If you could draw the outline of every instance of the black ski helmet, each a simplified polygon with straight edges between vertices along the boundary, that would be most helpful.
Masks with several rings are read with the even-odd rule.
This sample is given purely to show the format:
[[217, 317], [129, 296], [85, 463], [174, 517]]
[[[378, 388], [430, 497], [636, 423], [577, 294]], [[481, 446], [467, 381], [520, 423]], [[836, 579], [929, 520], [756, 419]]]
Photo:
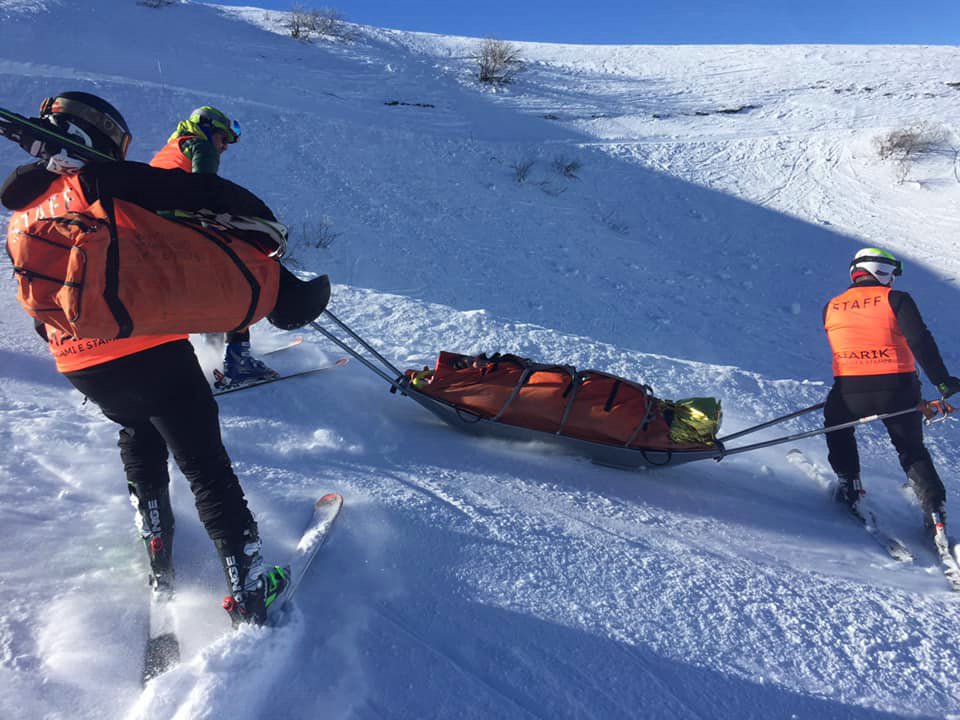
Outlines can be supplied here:
[[132, 137], [124, 118], [111, 104], [99, 97], [86, 92], [65, 92], [43, 100], [40, 110], [40, 118], [50, 123], [60, 131], [70, 136], [85, 145], [119, 160], [124, 159]]

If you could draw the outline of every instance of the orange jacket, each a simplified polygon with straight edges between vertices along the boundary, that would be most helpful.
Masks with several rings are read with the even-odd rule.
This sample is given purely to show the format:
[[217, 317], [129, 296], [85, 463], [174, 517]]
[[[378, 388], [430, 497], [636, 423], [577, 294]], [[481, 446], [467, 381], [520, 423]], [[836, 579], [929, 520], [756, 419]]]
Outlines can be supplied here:
[[[144, 336], [108, 340], [76, 338], [47, 323], [45, 328], [49, 346], [59, 371], [65, 373], [101, 364], [163, 344], [186, 338], [184, 334], [170, 335]], [[62, 176], [55, 180], [44, 193], [36, 198], [30, 206], [12, 214], [8, 227], [8, 244], [17, 242], [17, 233], [39, 220], [60, 216], [67, 212], [85, 212], [90, 206], [85, 197], [79, 181], [75, 176]]]
[[179, 169], [189, 173], [193, 171], [193, 164], [191, 159], [182, 151], [182, 143], [186, 141], [196, 139], [192, 136], [172, 137], [165, 146], [159, 151], [155, 155], [150, 162], [150, 166], [166, 169]]
[[827, 303], [824, 325], [833, 353], [833, 373], [835, 377], [895, 374], [916, 372], [916, 360], [900, 328], [888, 297], [892, 288], [880, 286], [853, 286]]

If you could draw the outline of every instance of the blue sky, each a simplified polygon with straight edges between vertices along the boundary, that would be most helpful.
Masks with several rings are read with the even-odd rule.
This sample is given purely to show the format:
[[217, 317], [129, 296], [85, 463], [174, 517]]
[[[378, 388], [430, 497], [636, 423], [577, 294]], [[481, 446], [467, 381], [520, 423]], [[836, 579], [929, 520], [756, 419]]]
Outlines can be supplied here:
[[[452, 35], [491, 36], [503, 39], [598, 44], [773, 43], [960, 44], [960, 0], [645, 0], [436, 0], [401, 2], [384, 0], [325, 0], [299, 3], [311, 7], [333, 7], [340, 11], [345, 19], [369, 25]], [[292, 0], [214, 0], [220, 4], [256, 6], [288, 11]]]

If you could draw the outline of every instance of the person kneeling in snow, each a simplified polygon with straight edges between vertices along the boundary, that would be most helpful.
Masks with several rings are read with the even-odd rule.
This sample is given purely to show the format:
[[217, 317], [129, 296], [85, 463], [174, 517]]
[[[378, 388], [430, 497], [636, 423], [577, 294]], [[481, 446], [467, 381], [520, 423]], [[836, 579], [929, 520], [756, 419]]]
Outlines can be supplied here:
[[[884, 249], [868, 248], [858, 252], [850, 265], [851, 287], [825, 304], [824, 325], [833, 354], [834, 384], [828, 396], [824, 410], [825, 426], [829, 427], [872, 415], [898, 411], [918, 406], [921, 400], [921, 388], [916, 366], [918, 361], [945, 399], [960, 390], [960, 380], [948, 373], [936, 343], [909, 294], [891, 289], [894, 278], [902, 273], [902, 263]], [[937, 524], [945, 523], [945, 490], [923, 441], [922, 416], [917, 412], [885, 419], [884, 423], [906, 474], [920, 502], [925, 525], [935, 533]], [[864, 493], [860, 477], [860, 465], [855, 432], [853, 427], [827, 433], [828, 460], [839, 480], [836, 499], [855, 509]]]
[[[59, 370], [75, 388], [99, 406], [105, 416], [120, 425], [119, 448], [138, 522], [149, 557], [152, 585], [157, 592], [172, 591], [174, 578], [172, 558], [174, 519], [169, 496], [168, 448], [191, 486], [199, 516], [221, 559], [230, 594], [223, 604], [234, 622], [264, 623], [268, 606], [288, 588], [289, 580], [283, 568], [264, 569], [258, 528], [222, 442], [216, 402], [186, 335], [138, 336], [109, 340], [75, 338], [50, 325], [40, 325], [37, 330], [48, 343]], [[250, 191], [212, 174], [187, 174], [124, 160], [131, 135], [124, 119], [112, 105], [96, 96], [81, 92], [67, 92], [45, 100], [35, 121], [115, 159], [97, 162], [59, 155], [15, 169], [0, 189], [0, 202], [11, 211], [9, 238], [50, 216], [84, 211], [99, 200], [125, 200], [155, 212], [202, 209], [276, 220], [268, 207]]]
[[[237, 121], [229, 119], [224, 113], [210, 106], [204, 106], [193, 110], [188, 119], [181, 121], [165, 145], [150, 161], [151, 166], [168, 169], [179, 169], [189, 173], [218, 173], [221, 155], [240, 138], [240, 127]], [[250, 328], [227, 333], [223, 365], [224, 381], [218, 381], [218, 386], [259, 381], [275, 377], [279, 374], [250, 353]]]

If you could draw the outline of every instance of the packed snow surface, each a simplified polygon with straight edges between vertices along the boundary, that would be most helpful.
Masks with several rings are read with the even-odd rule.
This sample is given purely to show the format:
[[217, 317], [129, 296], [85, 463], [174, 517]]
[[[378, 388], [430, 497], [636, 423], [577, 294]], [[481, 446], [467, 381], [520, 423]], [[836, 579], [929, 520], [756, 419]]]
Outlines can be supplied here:
[[[924, 543], [919, 512], [881, 427], [859, 431], [868, 500], [917, 558], [898, 566], [826, 497], [830, 476], [822, 437], [714, 461], [634, 473], [600, 467], [545, 445], [478, 440], [442, 425], [356, 361], [332, 372], [224, 397], [220, 402], [224, 438], [259, 522], [268, 561], [292, 552], [316, 496], [342, 492], [345, 506], [285, 625], [233, 633], [219, 603], [225, 584], [182, 477], [172, 473], [183, 665], [141, 689], [139, 679], [147, 625], [146, 564], [134, 527], [113, 426], [60, 377], [6, 282], [0, 316], [0, 715], [21, 718], [718, 718], [831, 718], [960, 717], [960, 608]], [[820, 402], [830, 385], [830, 361], [821, 325], [822, 303], [846, 287], [848, 261], [860, 246], [885, 246], [906, 263], [899, 287], [914, 295], [953, 373], [959, 374], [960, 184], [951, 147], [960, 146], [960, 49], [951, 47], [600, 47], [519, 43], [527, 67], [514, 84], [494, 92], [471, 79], [478, 40], [351, 26], [352, 39], [299, 42], [284, 36], [280, 12], [187, 3], [154, 10], [127, 0], [0, 0], [0, 106], [29, 115], [50, 94], [69, 89], [95, 92], [120, 107], [134, 131], [131, 159], [147, 160], [191, 108], [209, 103], [240, 119], [244, 135], [223, 158], [221, 173], [259, 193], [292, 228], [292, 268], [330, 275], [336, 285], [331, 309], [400, 368], [431, 366], [439, 350], [501, 352], [609, 371], [648, 383], [660, 397], [720, 396], [727, 433]], [[943, 147], [905, 168], [877, 156], [875, 138], [921, 122], [942, 126]], [[957, 423], [928, 430], [928, 444], [948, 489], [950, 514], [960, 518]], [[273, 357], [275, 368], [293, 371], [331, 362], [343, 352], [308, 328], [303, 345]], [[262, 323], [254, 329], [255, 351], [280, 346], [289, 337]], [[817, 415], [760, 434], [761, 439], [818, 426]], [[27, 162], [19, 147], [2, 142], [0, 167]], [[218, 357], [198, 341], [208, 371]]]

